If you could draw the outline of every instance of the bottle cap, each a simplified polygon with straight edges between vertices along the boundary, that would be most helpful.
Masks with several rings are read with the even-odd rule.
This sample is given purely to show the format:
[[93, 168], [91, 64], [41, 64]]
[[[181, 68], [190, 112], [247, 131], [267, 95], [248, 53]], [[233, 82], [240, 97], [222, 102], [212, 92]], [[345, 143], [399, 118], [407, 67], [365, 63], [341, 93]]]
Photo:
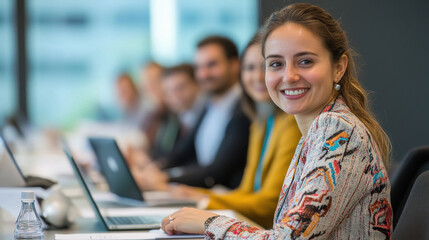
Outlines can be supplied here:
[[33, 201], [34, 199], [34, 192], [32, 191], [25, 191], [21, 192], [21, 200], [28, 201]]

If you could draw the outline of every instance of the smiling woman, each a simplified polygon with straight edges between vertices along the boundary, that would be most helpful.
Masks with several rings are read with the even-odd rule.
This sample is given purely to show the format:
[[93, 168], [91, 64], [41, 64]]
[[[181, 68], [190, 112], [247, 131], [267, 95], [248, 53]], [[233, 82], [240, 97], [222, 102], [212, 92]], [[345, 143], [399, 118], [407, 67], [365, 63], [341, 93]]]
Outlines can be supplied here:
[[253, 227], [244, 222], [224, 216], [220, 216], [194, 209], [183, 209], [171, 215], [174, 220], [170, 223], [166, 217], [163, 222], [163, 229], [171, 235], [177, 232], [204, 233], [208, 239], [392, 239], [392, 210], [390, 202], [390, 185], [383, 160], [388, 161], [389, 149], [388, 138], [368, 110], [365, 93], [355, 77], [353, 60], [344, 32], [331, 15], [319, 7], [307, 4], [292, 4], [281, 10], [272, 14], [265, 26], [262, 49], [265, 59], [267, 88], [272, 99], [282, 110], [294, 114], [303, 136], [298, 145], [284, 180], [275, 215], [273, 229], [264, 230]]
[[313, 120], [321, 111], [338, 93], [332, 90], [334, 83], [338, 83], [343, 75], [347, 65], [347, 56], [343, 55], [338, 62], [332, 62], [330, 52], [325, 47], [322, 41], [316, 36], [306, 27], [300, 24], [294, 23], [286, 23], [273, 31], [265, 43], [264, 52], [266, 56], [266, 81], [270, 95], [274, 102], [284, 111], [294, 115], [298, 121], [302, 133], [305, 136]]

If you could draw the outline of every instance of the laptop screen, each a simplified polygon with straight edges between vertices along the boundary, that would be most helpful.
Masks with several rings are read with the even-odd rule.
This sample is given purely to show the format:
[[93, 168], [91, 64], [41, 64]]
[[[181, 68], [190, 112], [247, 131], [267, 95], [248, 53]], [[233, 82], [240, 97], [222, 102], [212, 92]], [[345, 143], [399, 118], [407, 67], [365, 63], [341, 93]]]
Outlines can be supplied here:
[[93, 137], [89, 139], [90, 144], [94, 151], [96, 155], [98, 164], [99, 164], [101, 171], [105, 178], [109, 186], [110, 191], [121, 197], [126, 198], [133, 199], [139, 201], [144, 201], [142, 194], [135, 181], [119, 148], [116, 142], [113, 138], [95, 138]]
[[20, 187], [25, 186], [24, 176], [19, 167], [5, 141], [1, 135], [0, 137], [0, 187]]
[[72, 167], [74, 172], [86, 195], [92, 206], [97, 217], [104, 225], [107, 229], [107, 225], [102, 215], [98, 204], [94, 197], [92, 196], [91, 191], [89, 187], [86, 179], [84, 176], [83, 172], [77, 164], [74, 159], [67, 147], [64, 147], [64, 151]]
[[[137, 229], [150, 229], [159, 228], [162, 220], [165, 215], [164, 214], [148, 215], [146, 213], [145, 218], [146, 222], [136, 223], [130, 224], [126, 224], [120, 223], [123, 225], [112, 224], [112, 219], [117, 218], [111, 215], [111, 206], [101, 207], [102, 203], [100, 203], [94, 195], [89, 186], [87, 179], [80, 168], [76, 163], [71, 154], [65, 147], [64, 151], [67, 157], [68, 158], [78, 180], [83, 188], [84, 191], [93, 208], [98, 220], [101, 221], [107, 230], [114, 230]], [[124, 218], [130, 219], [137, 218], [141, 218], [141, 216], [128, 215], [123, 215], [123, 217], [119, 217], [120, 220], [124, 220]], [[119, 211], [122, 212], [124, 208], [120, 208]], [[133, 209], [132, 207], [127, 209]]]

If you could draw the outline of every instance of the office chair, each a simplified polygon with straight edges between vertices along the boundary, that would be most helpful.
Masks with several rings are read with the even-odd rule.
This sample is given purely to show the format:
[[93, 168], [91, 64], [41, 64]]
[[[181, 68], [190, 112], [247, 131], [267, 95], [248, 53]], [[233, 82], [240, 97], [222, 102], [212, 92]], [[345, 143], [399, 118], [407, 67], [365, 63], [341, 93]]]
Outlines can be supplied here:
[[429, 146], [424, 146], [422, 147], [414, 148], [407, 153], [404, 159], [398, 167], [395, 173], [391, 179], [391, 201], [393, 213], [393, 228], [395, 229], [397, 222], [400, 217], [407, 200], [408, 196], [417, 177], [423, 172], [429, 169]]
[[399, 219], [393, 235], [393, 239], [397, 240], [406, 239], [406, 240], [413, 239], [429, 239], [429, 175], [429, 171], [426, 171], [418, 176], [414, 184], [404, 207], [401, 215]]

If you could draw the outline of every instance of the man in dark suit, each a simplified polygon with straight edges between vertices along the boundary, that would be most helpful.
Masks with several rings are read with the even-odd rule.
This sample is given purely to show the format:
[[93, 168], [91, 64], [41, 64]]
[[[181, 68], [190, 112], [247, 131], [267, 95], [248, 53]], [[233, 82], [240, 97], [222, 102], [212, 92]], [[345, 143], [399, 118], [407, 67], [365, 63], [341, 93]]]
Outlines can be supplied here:
[[224, 37], [216, 36], [210, 36], [199, 42], [195, 57], [196, 77], [199, 84], [209, 95], [208, 103], [193, 132], [183, 141], [177, 147], [168, 158], [168, 165], [169, 181], [187, 184], [192, 186], [209, 187], [220, 184], [230, 188], [236, 188], [239, 184], [242, 176], [246, 161], [250, 121], [243, 112], [240, 105], [241, 90], [239, 84], [240, 65], [237, 48], [232, 41]]

